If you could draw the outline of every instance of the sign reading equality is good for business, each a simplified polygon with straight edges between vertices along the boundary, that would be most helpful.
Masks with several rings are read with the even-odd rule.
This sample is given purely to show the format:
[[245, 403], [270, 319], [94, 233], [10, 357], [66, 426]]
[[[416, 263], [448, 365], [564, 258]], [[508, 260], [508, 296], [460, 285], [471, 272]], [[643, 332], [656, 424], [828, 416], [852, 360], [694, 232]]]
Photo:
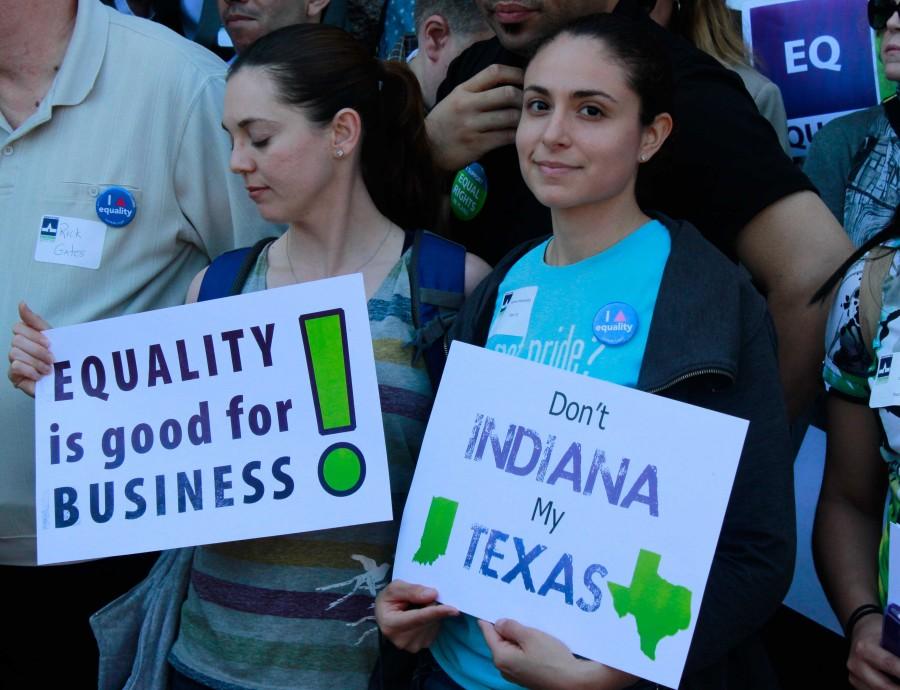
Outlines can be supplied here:
[[451, 351], [427, 430], [403, 518], [393, 577], [437, 588], [441, 601], [487, 621], [511, 617], [560, 638], [573, 652], [669, 687], [677, 687], [683, 670], [747, 428], [748, 422], [635, 390], [456, 342]]
[[354, 275], [47, 331], [55, 359], [54, 371], [39, 382], [36, 392], [36, 491], [38, 562], [43, 564], [306, 531], [392, 519], [385, 447], [366, 302], [361, 276]]

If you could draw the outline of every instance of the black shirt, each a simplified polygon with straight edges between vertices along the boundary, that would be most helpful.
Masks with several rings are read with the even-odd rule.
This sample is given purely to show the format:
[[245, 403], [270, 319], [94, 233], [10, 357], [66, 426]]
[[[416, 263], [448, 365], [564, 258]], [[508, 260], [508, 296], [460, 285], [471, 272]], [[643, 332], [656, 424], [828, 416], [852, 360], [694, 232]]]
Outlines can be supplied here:
[[[799, 191], [816, 189], [783, 151], [771, 126], [759, 113], [739, 76], [686, 41], [643, 17], [649, 28], [670, 51], [675, 89], [672, 114], [676, 127], [661, 153], [641, 168], [636, 189], [640, 207], [660, 211], [671, 217], [689, 220], [716, 246], [734, 260], [734, 239], [741, 228], [762, 210], [781, 198]], [[482, 212], [469, 222], [452, 218], [453, 237], [493, 265], [518, 243], [551, 232], [550, 212], [535, 199], [522, 180], [515, 147], [511, 145], [492, 150], [480, 160], [488, 179], [488, 196]], [[492, 64], [524, 67], [525, 59], [504, 49], [497, 38], [470, 46], [450, 65], [447, 77], [438, 90], [437, 101], [442, 100], [457, 86]], [[634, 12], [628, 0], [621, 0], [615, 12]]]

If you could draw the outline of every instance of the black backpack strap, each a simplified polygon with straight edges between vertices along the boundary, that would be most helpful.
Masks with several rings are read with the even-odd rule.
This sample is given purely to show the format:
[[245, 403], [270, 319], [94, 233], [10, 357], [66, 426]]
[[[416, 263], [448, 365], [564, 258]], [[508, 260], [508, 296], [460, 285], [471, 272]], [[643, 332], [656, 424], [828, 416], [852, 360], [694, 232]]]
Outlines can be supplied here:
[[245, 247], [227, 252], [219, 256], [208, 266], [201, 283], [198, 301], [205, 301], [240, 294], [247, 277], [255, 264], [261, 252], [272, 242], [275, 238], [264, 238], [251, 247]]
[[436, 389], [441, 377], [448, 350], [446, 335], [464, 299], [466, 250], [463, 246], [427, 231], [417, 230], [413, 236], [410, 267], [411, 313], [416, 334], [414, 344], [416, 357], [423, 356], [433, 385]]

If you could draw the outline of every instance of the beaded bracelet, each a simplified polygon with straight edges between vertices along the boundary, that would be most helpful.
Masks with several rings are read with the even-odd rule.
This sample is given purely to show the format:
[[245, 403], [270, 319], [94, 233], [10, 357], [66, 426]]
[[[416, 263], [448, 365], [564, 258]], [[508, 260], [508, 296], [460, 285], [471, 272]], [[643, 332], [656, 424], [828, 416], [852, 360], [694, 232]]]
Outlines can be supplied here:
[[844, 626], [844, 632], [845, 638], [849, 641], [855, 626], [862, 618], [870, 614], [882, 614], [882, 608], [874, 604], [863, 604], [856, 608], [849, 616]]

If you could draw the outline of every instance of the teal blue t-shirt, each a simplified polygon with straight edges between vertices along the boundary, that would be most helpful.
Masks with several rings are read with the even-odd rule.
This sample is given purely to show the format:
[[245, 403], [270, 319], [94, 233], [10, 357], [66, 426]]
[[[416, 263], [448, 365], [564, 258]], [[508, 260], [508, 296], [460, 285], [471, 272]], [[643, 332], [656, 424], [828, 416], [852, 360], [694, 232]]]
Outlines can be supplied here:
[[[568, 266], [551, 266], [544, 263], [547, 241], [527, 253], [510, 269], [499, 288], [486, 348], [634, 388], [637, 382], [664, 268], [671, 248], [670, 235], [659, 221], [650, 221], [611, 247], [593, 256]], [[521, 687], [503, 679], [491, 660], [491, 654], [474, 617], [464, 615], [442, 621], [441, 630], [430, 650], [442, 668], [456, 683], [470, 690], [507, 690]]]

